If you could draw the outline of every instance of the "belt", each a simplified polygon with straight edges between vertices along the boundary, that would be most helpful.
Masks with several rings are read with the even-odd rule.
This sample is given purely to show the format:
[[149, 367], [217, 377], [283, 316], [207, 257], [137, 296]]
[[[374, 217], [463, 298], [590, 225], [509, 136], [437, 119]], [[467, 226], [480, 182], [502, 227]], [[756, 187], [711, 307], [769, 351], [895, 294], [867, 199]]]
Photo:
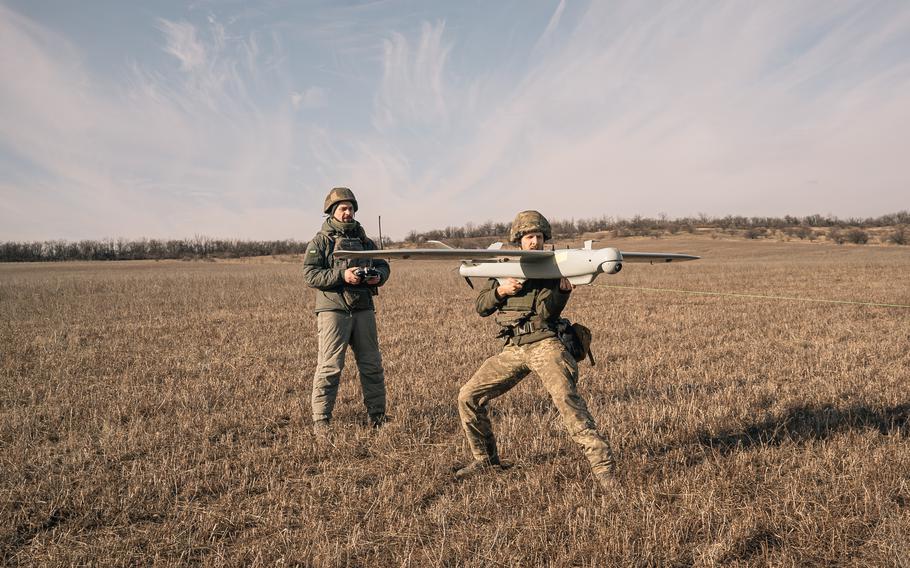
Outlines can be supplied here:
[[507, 335], [516, 336], [524, 335], [543, 330], [552, 330], [551, 326], [547, 323], [539, 324], [532, 321], [526, 321], [519, 324], [516, 324], [508, 327], [506, 333]]

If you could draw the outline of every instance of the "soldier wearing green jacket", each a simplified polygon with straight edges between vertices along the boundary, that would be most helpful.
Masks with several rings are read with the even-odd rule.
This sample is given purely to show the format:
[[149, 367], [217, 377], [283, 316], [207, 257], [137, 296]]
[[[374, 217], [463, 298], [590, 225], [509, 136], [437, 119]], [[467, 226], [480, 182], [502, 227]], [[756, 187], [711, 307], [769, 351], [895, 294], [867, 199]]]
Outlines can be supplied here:
[[[599, 433], [584, 401], [577, 392], [578, 365], [556, 334], [556, 324], [571, 295], [573, 285], [566, 279], [530, 279], [523, 282], [510, 278], [500, 283], [495, 279], [489, 280], [476, 299], [476, 310], [483, 318], [494, 314], [507, 341], [501, 352], [487, 359], [473, 376], [459, 391], [458, 409], [473, 459], [472, 463], [456, 471], [456, 478], [462, 479], [484, 470], [501, 468], [501, 462], [488, 411], [489, 402], [506, 393], [532, 372], [536, 372], [549, 393], [571, 436], [583, 451], [598, 482], [607, 489], [614, 487], [614, 461], [609, 445]], [[551, 229], [547, 220], [537, 211], [522, 211], [512, 224], [510, 239], [524, 250], [541, 250], [545, 241], [551, 237]]]
[[367, 237], [363, 228], [353, 217], [359, 206], [353, 193], [349, 188], [339, 187], [331, 190], [324, 201], [324, 211], [328, 216], [321, 229], [310, 242], [305, 253], [303, 270], [306, 283], [316, 291], [315, 311], [317, 315], [318, 353], [317, 365], [313, 380], [311, 403], [314, 428], [317, 434], [327, 435], [345, 360], [346, 348], [350, 346], [354, 354], [358, 368], [364, 401], [371, 425], [379, 426], [385, 421], [386, 395], [383, 366], [378, 341], [373, 299], [390, 275], [389, 264], [383, 260], [373, 260], [369, 266], [375, 272], [364, 275], [362, 269], [369, 267], [362, 262], [333, 259], [333, 252], [337, 250], [376, 250], [374, 242]]

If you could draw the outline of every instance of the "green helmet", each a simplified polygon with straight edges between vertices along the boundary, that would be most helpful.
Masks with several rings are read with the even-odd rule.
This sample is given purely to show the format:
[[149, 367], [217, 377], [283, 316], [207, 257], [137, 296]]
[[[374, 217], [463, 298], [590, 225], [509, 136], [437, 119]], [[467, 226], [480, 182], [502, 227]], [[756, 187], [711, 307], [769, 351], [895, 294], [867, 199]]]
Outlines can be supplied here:
[[324, 202], [324, 213], [330, 214], [335, 204], [344, 201], [348, 201], [352, 203], [355, 213], [358, 209], [356, 198], [351, 190], [345, 187], [335, 187], [327, 195]]
[[551, 239], [551, 226], [545, 217], [537, 211], [533, 210], [528, 210], [518, 213], [512, 224], [510, 235], [510, 242], [515, 243], [519, 242], [524, 234], [535, 232], [541, 232], [546, 240]]

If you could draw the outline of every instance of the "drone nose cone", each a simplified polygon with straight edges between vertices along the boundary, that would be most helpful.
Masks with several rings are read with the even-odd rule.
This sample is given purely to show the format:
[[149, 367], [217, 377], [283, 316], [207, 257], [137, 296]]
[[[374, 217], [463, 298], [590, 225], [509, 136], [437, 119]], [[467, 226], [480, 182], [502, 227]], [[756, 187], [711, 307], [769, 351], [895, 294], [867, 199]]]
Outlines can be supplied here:
[[604, 274], [616, 274], [622, 269], [623, 259], [622, 254], [617, 248], [609, 247], [601, 250], [601, 264], [599, 268]]
[[600, 268], [603, 273], [608, 274], [615, 274], [621, 271], [622, 267], [622, 262], [617, 260], [613, 261], [608, 261], [601, 264]]

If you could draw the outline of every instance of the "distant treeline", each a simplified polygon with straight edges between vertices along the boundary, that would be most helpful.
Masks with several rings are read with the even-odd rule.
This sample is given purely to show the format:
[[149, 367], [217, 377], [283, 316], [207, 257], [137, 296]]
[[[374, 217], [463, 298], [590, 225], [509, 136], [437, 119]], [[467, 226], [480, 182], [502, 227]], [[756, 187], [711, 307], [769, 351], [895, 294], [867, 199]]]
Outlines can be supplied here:
[[[844, 229], [848, 228], [859, 229], [878, 227], [900, 227], [899, 232], [903, 235], [910, 224], [910, 211], [900, 212], [871, 218], [851, 218], [845, 219], [817, 214], [803, 217], [790, 216], [778, 217], [747, 217], [741, 216], [709, 217], [705, 215], [670, 219], [663, 215], [656, 218], [637, 216], [627, 219], [604, 216], [593, 218], [550, 221], [554, 236], [569, 238], [585, 233], [611, 231], [616, 236], [651, 236], [684, 232], [695, 232], [700, 229], [714, 229], [726, 231], [742, 231], [746, 237], [755, 238], [770, 230], [779, 230], [800, 238], [809, 238], [813, 228]], [[510, 230], [510, 222], [487, 222], [480, 224], [469, 223], [463, 226], [454, 226], [423, 232], [411, 231], [405, 238], [405, 242], [418, 243], [429, 240], [474, 238], [479, 237], [506, 237]]]
[[[813, 240], [823, 234], [827, 239], [839, 243], [865, 244], [869, 239], [868, 228], [892, 227], [892, 231], [880, 240], [902, 245], [910, 244], [910, 212], [902, 211], [880, 217], [840, 219], [832, 216], [814, 215], [803, 217], [749, 217], [739, 216], [709, 217], [705, 215], [672, 219], [662, 215], [656, 218], [636, 216], [629, 219], [609, 217], [550, 221], [555, 237], [570, 238], [586, 233], [610, 231], [615, 237], [632, 236], [657, 236], [685, 232], [694, 233], [700, 230], [716, 230], [739, 234], [747, 238], [763, 238], [775, 230], [794, 238]], [[274, 255], [303, 254], [308, 242], [291, 240], [259, 241], [220, 239], [196, 236], [191, 239], [142, 239], [138, 240], [112, 239], [71, 241], [59, 240], [32, 242], [0, 242], [0, 262], [88, 260], [115, 260], [233, 258]], [[430, 240], [446, 240], [458, 247], [465, 238], [508, 238], [510, 222], [487, 222], [479, 224], [470, 223], [459, 227], [454, 226], [424, 232], [410, 231], [404, 239], [405, 243], [420, 243]], [[395, 244], [385, 236], [382, 243], [387, 247]]]
[[293, 240], [257, 241], [212, 239], [198, 236], [191, 239], [175, 240], [142, 239], [138, 240], [114, 239], [72, 241], [58, 240], [38, 242], [0, 242], [0, 262], [35, 261], [95, 260], [186, 259], [213, 258], [235, 258], [255, 256], [304, 253], [307, 243]]

